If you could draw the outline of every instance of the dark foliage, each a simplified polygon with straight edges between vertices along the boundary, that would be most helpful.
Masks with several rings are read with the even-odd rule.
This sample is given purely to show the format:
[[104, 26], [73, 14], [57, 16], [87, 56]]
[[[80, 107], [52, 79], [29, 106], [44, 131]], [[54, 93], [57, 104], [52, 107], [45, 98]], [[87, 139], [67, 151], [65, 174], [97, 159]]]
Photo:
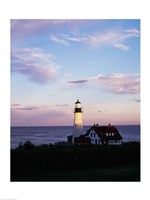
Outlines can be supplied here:
[[108, 168], [118, 166], [128, 166], [135, 165], [140, 167], [140, 144], [135, 142], [133, 143], [127, 143], [117, 146], [86, 145], [51, 145], [53, 144], [36, 146], [29, 141], [25, 142], [27, 143], [21, 144], [15, 149], [11, 149], [11, 178], [13, 181], [13, 177], [24, 174], [33, 173], [41, 173], [42, 171], [57, 172], [76, 170], [100, 169]]

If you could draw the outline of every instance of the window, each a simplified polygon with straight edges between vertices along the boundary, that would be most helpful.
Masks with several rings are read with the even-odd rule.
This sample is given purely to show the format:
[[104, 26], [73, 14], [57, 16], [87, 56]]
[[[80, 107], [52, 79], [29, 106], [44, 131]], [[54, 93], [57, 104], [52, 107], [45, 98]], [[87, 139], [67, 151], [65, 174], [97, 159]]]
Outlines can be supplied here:
[[96, 134], [95, 133], [91, 133], [91, 137], [96, 137]]

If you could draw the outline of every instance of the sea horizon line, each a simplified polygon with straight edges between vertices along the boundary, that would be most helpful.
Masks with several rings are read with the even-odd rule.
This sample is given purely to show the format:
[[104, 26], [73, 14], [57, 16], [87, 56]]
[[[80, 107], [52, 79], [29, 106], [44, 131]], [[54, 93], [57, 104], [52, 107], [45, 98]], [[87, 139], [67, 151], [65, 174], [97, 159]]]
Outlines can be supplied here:
[[[12, 125], [9, 127], [72, 127], [75, 125], [18, 125], [20, 126], [16, 125]], [[142, 124], [111, 124], [113, 126], [139, 126]], [[109, 124], [97, 124], [100, 126], [108, 126]], [[83, 127], [88, 126], [92, 126], [95, 124], [91, 125], [83, 125]]]

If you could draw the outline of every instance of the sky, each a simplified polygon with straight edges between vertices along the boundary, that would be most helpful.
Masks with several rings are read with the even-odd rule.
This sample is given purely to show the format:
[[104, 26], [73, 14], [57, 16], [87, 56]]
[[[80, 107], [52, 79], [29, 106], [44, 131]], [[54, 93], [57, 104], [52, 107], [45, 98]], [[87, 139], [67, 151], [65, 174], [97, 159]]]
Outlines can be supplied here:
[[64, 20], [45, 20], [31, 19], [25, 20], [13, 19], [11, 22], [11, 126], [60, 126], [73, 125], [74, 111], [75, 102], [78, 98], [81, 103], [83, 111], [83, 125], [92, 125], [96, 123], [103, 125], [111, 124], [116, 125], [140, 124], [140, 20], [118, 20], [99, 20], [101, 19], [93, 20]]

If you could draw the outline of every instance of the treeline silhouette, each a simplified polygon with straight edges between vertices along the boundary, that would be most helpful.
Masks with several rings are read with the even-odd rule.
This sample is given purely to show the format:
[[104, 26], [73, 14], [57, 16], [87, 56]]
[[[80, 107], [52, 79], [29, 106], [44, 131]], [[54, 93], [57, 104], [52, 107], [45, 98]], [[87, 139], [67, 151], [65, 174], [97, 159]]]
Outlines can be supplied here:
[[125, 143], [121, 145], [114, 145], [110, 146], [106, 145], [65, 145], [67, 144], [57, 145], [47, 144], [36, 146], [29, 141], [27, 141], [23, 144], [24, 143], [20, 143], [16, 149], [11, 149], [11, 180], [15, 179], [16, 176], [21, 175], [36, 173], [41, 173], [45, 171], [52, 172], [72, 171], [77, 170], [100, 169], [104, 168], [108, 168], [118, 166], [130, 166], [134, 165], [140, 167], [140, 143], [135, 142]]

